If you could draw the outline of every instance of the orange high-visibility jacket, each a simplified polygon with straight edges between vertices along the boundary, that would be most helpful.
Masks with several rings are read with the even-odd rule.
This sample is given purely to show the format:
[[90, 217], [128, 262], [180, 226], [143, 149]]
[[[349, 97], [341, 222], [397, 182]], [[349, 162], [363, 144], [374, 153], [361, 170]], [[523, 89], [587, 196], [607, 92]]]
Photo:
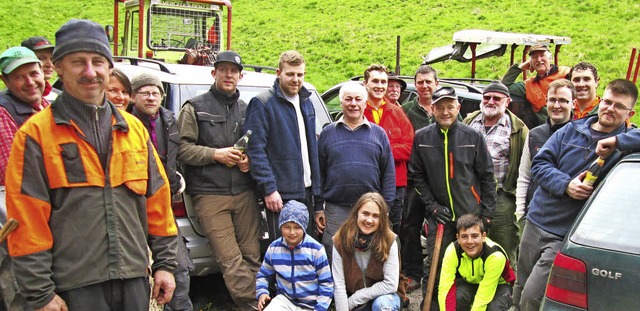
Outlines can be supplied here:
[[13, 144], [6, 176], [7, 207], [8, 217], [18, 219], [19, 227], [8, 237], [8, 248], [14, 264], [14, 271], [22, 292], [34, 306], [46, 304], [56, 292], [72, 289], [113, 279], [125, 279], [145, 276], [148, 262], [147, 244], [151, 248], [154, 258], [153, 269], [174, 270], [176, 266], [177, 227], [171, 210], [170, 189], [163, 167], [143, 125], [132, 115], [119, 112], [112, 103], [112, 131], [107, 164], [104, 169], [93, 146], [83, 139], [83, 133], [63, 107], [68, 103], [59, 100], [31, 118], [18, 130]]

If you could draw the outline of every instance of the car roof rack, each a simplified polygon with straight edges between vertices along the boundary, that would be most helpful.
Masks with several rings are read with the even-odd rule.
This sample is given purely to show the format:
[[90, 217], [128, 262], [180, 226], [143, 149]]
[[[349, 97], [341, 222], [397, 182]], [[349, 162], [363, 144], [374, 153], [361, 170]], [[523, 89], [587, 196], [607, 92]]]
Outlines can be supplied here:
[[152, 59], [142, 58], [123, 56], [114, 56], [113, 59], [118, 62], [123, 62], [128, 61], [129, 64], [135, 66], [141, 66], [141, 63], [147, 63], [156, 65], [160, 71], [171, 74], [175, 74], [175, 72], [171, 71], [166, 65], [164, 62], [157, 60]]

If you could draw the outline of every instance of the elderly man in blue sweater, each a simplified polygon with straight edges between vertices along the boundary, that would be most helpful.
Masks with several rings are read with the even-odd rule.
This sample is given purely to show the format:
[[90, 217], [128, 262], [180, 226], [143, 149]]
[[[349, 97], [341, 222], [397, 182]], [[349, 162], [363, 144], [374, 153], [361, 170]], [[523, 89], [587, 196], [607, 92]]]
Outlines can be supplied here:
[[368, 93], [364, 86], [356, 82], [347, 82], [341, 89], [339, 94], [343, 115], [338, 121], [332, 123], [324, 128], [319, 137], [318, 148], [323, 197], [326, 203], [324, 214], [326, 221], [326, 226], [322, 241], [326, 249], [333, 249], [332, 237], [348, 216], [353, 206], [362, 194], [369, 192], [378, 192], [383, 196], [387, 204], [391, 205], [394, 199], [396, 190], [395, 183], [395, 169], [393, 156], [387, 135], [381, 127], [366, 120], [364, 114]]
[[618, 79], [608, 84], [600, 102], [597, 116], [591, 116], [571, 122], [553, 134], [533, 159], [531, 173], [534, 180], [539, 185], [530, 203], [525, 227], [520, 244], [520, 254], [518, 258], [516, 283], [513, 296], [514, 304], [517, 310], [538, 310], [543, 296], [552, 263], [565, 237], [578, 214], [601, 179], [597, 180], [593, 187], [583, 182], [587, 169], [599, 156], [606, 160], [600, 176], [605, 175], [626, 153], [640, 150], [640, 131], [636, 129], [628, 129], [625, 122], [635, 114], [634, 108], [638, 95], [638, 89], [633, 83], [626, 80]]

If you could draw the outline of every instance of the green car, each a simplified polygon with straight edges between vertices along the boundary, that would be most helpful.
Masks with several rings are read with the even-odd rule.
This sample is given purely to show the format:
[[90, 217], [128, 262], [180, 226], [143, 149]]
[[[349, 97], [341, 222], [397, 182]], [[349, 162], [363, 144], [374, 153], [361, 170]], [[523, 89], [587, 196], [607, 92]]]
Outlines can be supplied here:
[[640, 301], [637, 290], [640, 283], [640, 218], [638, 214], [640, 199], [640, 152], [625, 157], [613, 168], [585, 205], [568, 234], [559, 253], [554, 260], [541, 310], [640, 310]]

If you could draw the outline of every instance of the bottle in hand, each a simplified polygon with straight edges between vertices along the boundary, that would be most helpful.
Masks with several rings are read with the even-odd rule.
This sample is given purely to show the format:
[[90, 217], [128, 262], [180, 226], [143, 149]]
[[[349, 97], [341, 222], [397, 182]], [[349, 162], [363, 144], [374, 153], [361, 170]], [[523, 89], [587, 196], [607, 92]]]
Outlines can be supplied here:
[[598, 157], [590, 166], [587, 170], [587, 172], [585, 177], [582, 183], [590, 186], [594, 185], [602, 170], [604, 163], [604, 159], [600, 157]]
[[[252, 132], [251, 130], [247, 130], [247, 131], [239, 140], [234, 143], [233, 148], [240, 151], [244, 153], [248, 145], [248, 142]], [[226, 165], [229, 167], [233, 167], [233, 165]]]

